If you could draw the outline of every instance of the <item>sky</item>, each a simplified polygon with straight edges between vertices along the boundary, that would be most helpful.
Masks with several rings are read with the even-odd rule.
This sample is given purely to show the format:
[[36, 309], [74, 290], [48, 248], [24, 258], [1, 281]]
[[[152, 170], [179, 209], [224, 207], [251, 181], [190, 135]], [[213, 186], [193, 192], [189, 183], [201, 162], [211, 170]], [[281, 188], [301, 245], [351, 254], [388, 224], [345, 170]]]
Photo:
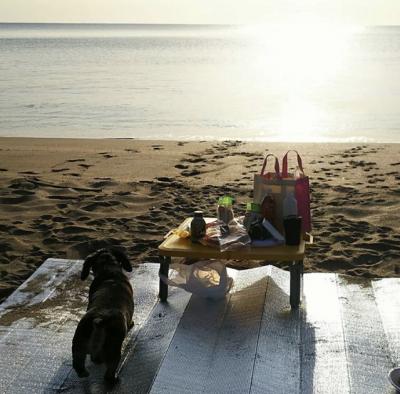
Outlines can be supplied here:
[[0, 0], [0, 22], [26, 22], [105, 23], [171, 23], [204, 24], [289, 24], [293, 23], [306, 24], [375, 25], [400, 25], [400, 0]]

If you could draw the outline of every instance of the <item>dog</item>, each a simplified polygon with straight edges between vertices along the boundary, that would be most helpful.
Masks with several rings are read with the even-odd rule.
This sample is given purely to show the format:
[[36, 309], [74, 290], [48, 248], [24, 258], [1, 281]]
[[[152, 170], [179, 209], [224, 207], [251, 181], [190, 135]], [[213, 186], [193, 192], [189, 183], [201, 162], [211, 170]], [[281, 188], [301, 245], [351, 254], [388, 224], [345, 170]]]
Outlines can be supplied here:
[[87, 311], [78, 324], [72, 342], [72, 349], [73, 367], [79, 377], [86, 377], [90, 375], [85, 366], [86, 355], [90, 354], [92, 362], [99, 364], [105, 362], [106, 368], [104, 379], [111, 384], [117, 382], [116, 373], [120, 361], [122, 344], [129, 330], [133, 325], [132, 319], [134, 310], [133, 289], [123, 270], [131, 272], [132, 266], [124, 253], [114, 248], [102, 248], [86, 257], [81, 274], [81, 279], [85, 280], [89, 275], [91, 269], [95, 278], [90, 287]]

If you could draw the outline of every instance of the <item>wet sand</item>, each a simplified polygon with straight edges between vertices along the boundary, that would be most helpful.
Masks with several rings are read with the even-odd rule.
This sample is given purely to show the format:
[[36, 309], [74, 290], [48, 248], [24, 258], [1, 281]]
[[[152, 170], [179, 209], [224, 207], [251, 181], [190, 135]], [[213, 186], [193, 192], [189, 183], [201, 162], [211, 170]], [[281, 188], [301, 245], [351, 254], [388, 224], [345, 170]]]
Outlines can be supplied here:
[[[281, 155], [290, 148], [298, 150], [302, 156], [306, 174], [310, 177], [312, 192], [312, 207], [314, 244], [307, 252], [305, 267], [306, 272], [337, 272], [366, 277], [400, 277], [400, 144], [306, 144], [246, 143], [238, 141], [211, 142], [143, 141], [128, 139], [77, 140], [70, 139], [0, 138], [0, 299], [4, 298], [20, 284], [48, 257], [67, 258], [82, 258], [99, 247], [118, 244], [124, 248], [134, 264], [157, 261], [157, 248], [164, 234], [177, 225], [196, 209], [201, 209], [208, 215], [215, 215], [217, 197], [227, 193], [236, 197], [235, 213], [243, 214], [246, 201], [251, 200], [254, 173], [259, 172], [266, 152]], [[231, 266], [245, 268], [256, 265], [231, 262]]]

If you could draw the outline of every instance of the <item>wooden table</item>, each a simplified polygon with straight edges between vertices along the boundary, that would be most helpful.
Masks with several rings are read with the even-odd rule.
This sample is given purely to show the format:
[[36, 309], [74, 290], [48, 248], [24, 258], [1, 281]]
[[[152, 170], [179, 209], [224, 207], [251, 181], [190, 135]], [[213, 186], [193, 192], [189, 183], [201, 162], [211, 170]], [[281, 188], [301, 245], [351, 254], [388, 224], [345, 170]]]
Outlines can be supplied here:
[[[290, 267], [290, 304], [292, 308], [297, 308], [301, 302], [303, 269], [303, 261], [306, 247], [306, 243], [303, 239], [299, 246], [290, 246], [284, 245], [269, 247], [246, 247], [231, 251], [222, 252], [218, 249], [190, 242], [190, 239], [183, 239], [172, 233], [170, 233], [158, 248], [159, 252], [160, 266], [159, 273], [168, 277], [169, 267], [171, 261], [171, 257], [180, 257], [200, 259], [239, 260], [264, 260], [274, 262], [284, 261], [292, 263]], [[168, 285], [160, 279], [159, 288], [159, 296], [161, 301], [166, 301], [168, 296]], [[187, 218], [178, 228], [187, 228], [193, 218]], [[215, 218], [206, 218], [207, 223]]]

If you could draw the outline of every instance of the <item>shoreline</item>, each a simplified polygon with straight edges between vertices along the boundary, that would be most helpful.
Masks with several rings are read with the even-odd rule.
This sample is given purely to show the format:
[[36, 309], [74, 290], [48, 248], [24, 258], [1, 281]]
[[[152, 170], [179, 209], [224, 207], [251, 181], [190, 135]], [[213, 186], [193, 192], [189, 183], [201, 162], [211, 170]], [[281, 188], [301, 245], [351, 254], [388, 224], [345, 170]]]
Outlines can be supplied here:
[[323, 144], [334, 145], [399, 145], [400, 141], [381, 141], [357, 140], [344, 141], [328, 140], [315, 141], [277, 140], [273, 140], [269, 139], [265, 140], [249, 139], [242, 138], [238, 139], [227, 139], [222, 137], [219, 139], [209, 139], [211, 138], [203, 139], [199, 138], [185, 139], [167, 139], [157, 138], [123, 137], [51, 137], [45, 136], [41, 137], [19, 136], [4, 136], [0, 135], [0, 141], [3, 139], [18, 139], [41, 140], [91, 140], [95, 141], [102, 140], [117, 140], [140, 141], [178, 142], [200, 142], [202, 143], [207, 142], [211, 143], [224, 142], [234, 142], [236, 141], [245, 143], [272, 144], [284, 144], [319, 145]]
[[[0, 227], [2, 234], [0, 241], [0, 299], [9, 294], [48, 257], [69, 258], [83, 258], [93, 250], [106, 245], [115, 244], [123, 247], [134, 264], [156, 262], [158, 245], [167, 231], [197, 208], [214, 215], [217, 197], [224, 194], [232, 194], [236, 199], [235, 214], [243, 213], [245, 203], [250, 200], [253, 174], [259, 172], [265, 152], [276, 153], [280, 158], [288, 148], [295, 148], [301, 153], [306, 173], [310, 178], [312, 194], [313, 232], [315, 243], [308, 251], [305, 266], [305, 272], [337, 272], [366, 277], [383, 277], [400, 276], [400, 160], [400, 145], [396, 143], [276, 143], [233, 141], [185, 141], [108, 138], [94, 139], [0, 137]], [[249, 266], [232, 262], [230, 267], [245, 268]]]

